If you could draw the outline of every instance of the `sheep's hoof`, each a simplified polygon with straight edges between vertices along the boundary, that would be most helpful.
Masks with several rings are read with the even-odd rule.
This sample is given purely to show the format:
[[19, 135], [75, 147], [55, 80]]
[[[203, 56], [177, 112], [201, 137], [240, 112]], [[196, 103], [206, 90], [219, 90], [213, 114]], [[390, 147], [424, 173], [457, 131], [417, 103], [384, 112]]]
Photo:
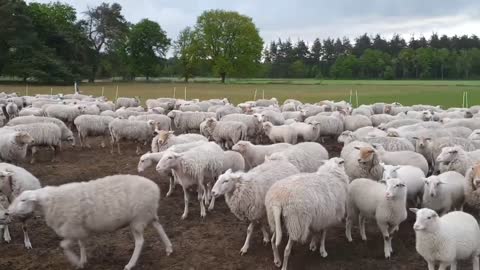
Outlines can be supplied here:
[[169, 247], [167, 247], [166, 250], [166, 256], [170, 256], [173, 252], [173, 250], [171, 246]]
[[274, 260], [274, 263], [276, 267], [281, 267], [282, 266], [282, 262], [280, 260], [276, 261], [278, 260]]
[[328, 253], [324, 250], [320, 250], [320, 253], [321, 257], [326, 258], [328, 255]]
[[312, 242], [310, 244], [310, 251], [314, 252], [315, 251], [317, 250], [317, 246], [316, 243]]
[[240, 251], [240, 255], [243, 256], [246, 254], [247, 254], [248, 248], [242, 247], [242, 249]]
[[266, 238], [268, 239], [263, 239], [263, 243], [266, 247], [270, 242], [270, 239]]
[[181, 217], [182, 220], [185, 220], [187, 218], [188, 214], [183, 214]]

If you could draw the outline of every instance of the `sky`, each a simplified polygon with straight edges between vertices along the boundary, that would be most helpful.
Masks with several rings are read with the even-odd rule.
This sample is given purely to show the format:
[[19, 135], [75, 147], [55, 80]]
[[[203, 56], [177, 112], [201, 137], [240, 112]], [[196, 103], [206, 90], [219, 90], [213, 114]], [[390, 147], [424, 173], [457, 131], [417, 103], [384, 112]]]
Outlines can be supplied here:
[[[273, 40], [290, 38], [293, 42], [302, 39], [311, 44], [316, 37], [323, 39], [328, 38], [347, 37], [352, 39], [366, 33], [373, 35], [379, 33], [388, 39], [395, 33], [402, 35], [407, 40], [413, 36], [417, 37], [424, 36], [428, 37], [434, 32], [440, 35], [468, 35], [475, 34], [480, 36], [480, 1], [475, 0], [328, 0], [227, 0], [119, 0], [115, 2], [122, 4], [124, 14], [127, 20], [134, 23], [144, 18], [158, 22], [171, 39], [175, 39], [184, 27], [194, 25], [197, 17], [205, 10], [214, 9], [221, 9], [237, 11], [252, 18], [266, 44]], [[69, 0], [64, 1], [75, 7], [81, 17], [83, 12], [89, 7], [94, 7], [103, 2], [112, 2], [105, 0]], [[50, 0], [37, 0], [33, 2], [46, 3]]]

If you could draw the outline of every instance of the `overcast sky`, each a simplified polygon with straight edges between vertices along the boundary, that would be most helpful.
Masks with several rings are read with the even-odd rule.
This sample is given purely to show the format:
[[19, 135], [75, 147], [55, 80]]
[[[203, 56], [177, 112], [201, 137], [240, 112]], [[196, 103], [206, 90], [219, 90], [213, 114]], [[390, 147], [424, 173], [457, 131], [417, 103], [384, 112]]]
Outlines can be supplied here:
[[[260, 31], [262, 37], [266, 43], [279, 38], [285, 39], [290, 37], [292, 41], [303, 39], [310, 43], [317, 37], [321, 38], [334, 37], [345, 37], [353, 38], [365, 33], [374, 34], [379, 33], [388, 38], [397, 33], [408, 39], [413, 35], [417, 37], [423, 35], [428, 36], [433, 32], [450, 35], [476, 34], [480, 37], [480, 0], [474, 0], [315, 0], [238, 0], [234, 1], [228, 0], [117, 0], [123, 6], [123, 13], [129, 22], [137, 22], [143, 18], [157, 21], [172, 39], [176, 38], [180, 30], [187, 26], [194, 25], [197, 16], [205, 10], [216, 9], [234, 10], [251, 17]], [[98, 0], [69, 0], [65, 2], [74, 6], [80, 14], [89, 6], [93, 7], [104, 1]], [[38, 0], [34, 2], [51, 2], [47, 0]]]

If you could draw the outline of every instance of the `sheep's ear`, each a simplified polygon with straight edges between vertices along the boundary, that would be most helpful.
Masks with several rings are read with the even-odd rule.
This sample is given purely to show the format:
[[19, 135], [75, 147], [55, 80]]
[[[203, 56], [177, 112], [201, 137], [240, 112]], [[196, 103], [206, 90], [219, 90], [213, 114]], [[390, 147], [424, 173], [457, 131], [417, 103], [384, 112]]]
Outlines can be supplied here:
[[416, 214], [417, 213], [419, 209], [417, 208], [409, 208], [409, 209], [411, 212]]
[[231, 174], [232, 173], [232, 169], [230, 167], [226, 172], [225, 170], [225, 174]]
[[354, 149], [359, 150], [360, 150], [360, 147], [356, 147], [358, 146], [354, 147]]
[[319, 161], [319, 167], [324, 166], [326, 164], [327, 160], [323, 160]]
[[447, 184], [445, 181], [441, 180], [440, 179], [438, 183], [444, 185], [442, 184]]
[[417, 140], [419, 140], [419, 138], [415, 136], [413, 137], [412, 138], [412, 139]]
[[382, 179], [378, 181], [379, 183], [386, 184], [386, 180], [384, 179]]
[[429, 138], [425, 138], [426, 141], [431, 141], [433, 139]]

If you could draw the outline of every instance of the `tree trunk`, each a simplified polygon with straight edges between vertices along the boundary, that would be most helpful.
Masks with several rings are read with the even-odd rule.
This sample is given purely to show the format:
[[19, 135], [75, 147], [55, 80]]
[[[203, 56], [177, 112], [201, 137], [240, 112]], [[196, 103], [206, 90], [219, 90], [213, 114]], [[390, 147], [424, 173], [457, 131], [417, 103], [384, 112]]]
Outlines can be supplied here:
[[98, 69], [98, 65], [97, 61], [94, 61], [94, 63], [92, 65], [91, 73], [89, 78], [88, 81], [90, 82], [94, 82], [95, 80], [96, 74]]
[[226, 74], [227, 73], [224, 72], [220, 73], [221, 77], [221, 82], [224, 83], [225, 83]]
[[184, 77], [184, 82], [187, 83], [188, 83], [189, 79], [189, 77], [190, 76], [186, 75]]
[[149, 81], [149, 75], [146, 75], [146, 81]]
[[444, 66], [442, 62], [441, 67], [441, 79], [444, 80]]

